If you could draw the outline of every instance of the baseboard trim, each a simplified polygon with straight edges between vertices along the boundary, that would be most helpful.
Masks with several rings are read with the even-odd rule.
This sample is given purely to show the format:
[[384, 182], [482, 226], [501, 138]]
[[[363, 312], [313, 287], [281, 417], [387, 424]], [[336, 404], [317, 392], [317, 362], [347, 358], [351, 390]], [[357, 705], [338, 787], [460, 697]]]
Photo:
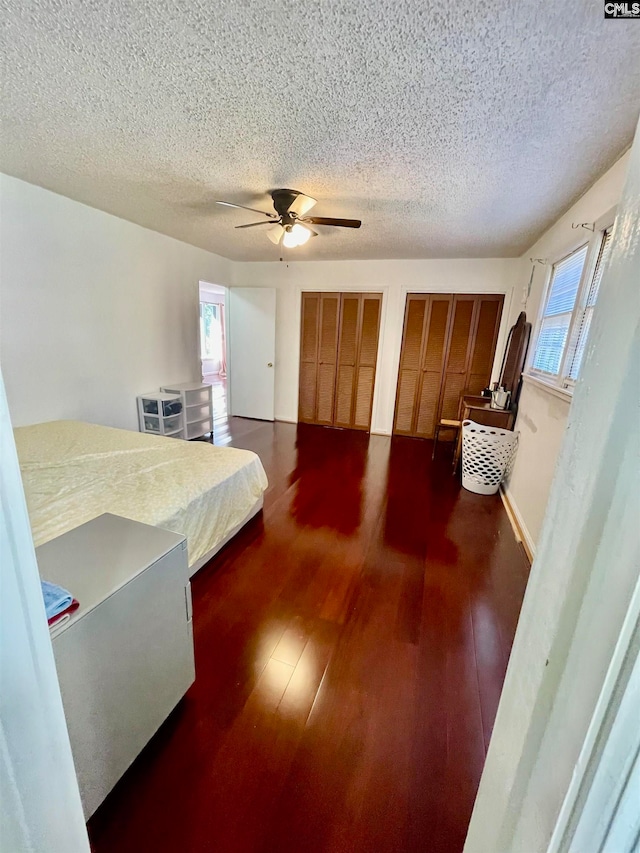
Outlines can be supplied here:
[[503, 486], [501, 486], [499, 492], [512, 527], [517, 541], [521, 542], [531, 564], [535, 557], [535, 545], [523, 519], [517, 507]]

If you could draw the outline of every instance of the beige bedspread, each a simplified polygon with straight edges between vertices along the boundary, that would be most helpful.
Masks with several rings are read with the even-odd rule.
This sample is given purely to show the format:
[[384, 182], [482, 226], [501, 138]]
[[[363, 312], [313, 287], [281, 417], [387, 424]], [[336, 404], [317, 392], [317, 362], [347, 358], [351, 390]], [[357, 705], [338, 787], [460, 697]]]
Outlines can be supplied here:
[[190, 566], [215, 547], [246, 518], [267, 487], [267, 479], [259, 457], [251, 451], [213, 446], [204, 442], [190, 442], [72, 421], [57, 421], [14, 429], [35, 546], [40, 545], [105, 512], [186, 534]]

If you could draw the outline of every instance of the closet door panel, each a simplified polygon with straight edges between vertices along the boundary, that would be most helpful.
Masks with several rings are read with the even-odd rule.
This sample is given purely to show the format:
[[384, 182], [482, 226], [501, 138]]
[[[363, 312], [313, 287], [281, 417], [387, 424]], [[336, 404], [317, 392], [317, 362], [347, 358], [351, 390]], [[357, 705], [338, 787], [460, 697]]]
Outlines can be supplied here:
[[315, 423], [326, 425], [333, 425], [333, 411], [335, 384], [335, 364], [331, 365], [326, 363], [321, 363], [318, 367], [317, 400], [317, 413]]
[[359, 429], [370, 429], [374, 390], [378, 347], [381, 306], [381, 294], [362, 294], [361, 299], [361, 316], [357, 374], [352, 426]]
[[302, 293], [301, 350], [299, 392], [299, 420], [311, 423], [315, 421], [316, 413], [317, 370], [319, 317], [320, 301], [319, 294], [313, 293]]
[[412, 427], [414, 416], [414, 411], [418, 381], [418, 371], [403, 371], [399, 378], [397, 396], [394, 433], [408, 435], [412, 434]]
[[472, 395], [479, 395], [488, 384], [490, 380], [503, 302], [503, 296], [480, 296], [477, 300], [478, 306], [477, 310], [468, 381], [466, 393]]
[[337, 353], [340, 294], [321, 294], [320, 300], [319, 340], [318, 353], [318, 372], [316, 402], [316, 423], [328, 425], [333, 425]]
[[418, 402], [418, 413], [416, 423], [415, 434], [424, 438], [433, 438], [435, 418], [437, 413], [441, 386], [441, 375], [431, 374], [423, 375]]
[[[466, 376], [463, 374], [449, 374], [446, 379], [443, 388], [440, 414], [439, 419], [457, 419], [459, 415], [460, 403], [460, 397], [464, 395], [466, 387]], [[452, 436], [443, 435], [443, 440], [451, 440]]]
[[413, 434], [418, 384], [421, 369], [423, 334], [426, 311], [428, 306], [428, 297], [424, 295], [415, 295], [409, 294], [407, 298], [403, 336], [399, 370], [394, 429], [395, 434]]
[[453, 303], [453, 314], [448, 341], [445, 372], [441, 396], [440, 410], [438, 418], [454, 419], [458, 417], [460, 396], [465, 392], [467, 380], [468, 363], [472, 339], [471, 334], [475, 311], [475, 297], [455, 296]]
[[359, 368], [354, 410], [354, 416], [352, 426], [357, 429], [370, 429], [373, 398], [373, 393], [375, 378], [375, 368], [365, 366]]
[[338, 368], [336, 389], [335, 417], [334, 422], [336, 426], [344, 427], [348, 428], [351, 424], [351, 418], [353, 398], [353, 393], [355, 382], [355, 367], [352, 365], [340, 365]]
[[302, 363], [300, 369], [299, 415], [299, 420], [304, 422], [313, 423], [315, 419], [316, 385], [317, 377], [317, 368], [316, 364], [306, 364]]
[[351, 427], [352, 421], [353, 403], [356, 373], [357, 350], [360, 314], [360, 297], [357, 293], [353, 295], [343, 295], [342, 301], [338, 350], [338, 358], [334, 422], [336, 426]]
[[439, 401], [449, 318], [452, 302], [451, 296], [431, 296], [428, 319], [425, 328], [425, 340], [423, 348], [421, 385], [418, 397], [418, 408], [415, 432], [420, 437], [433, 438]]

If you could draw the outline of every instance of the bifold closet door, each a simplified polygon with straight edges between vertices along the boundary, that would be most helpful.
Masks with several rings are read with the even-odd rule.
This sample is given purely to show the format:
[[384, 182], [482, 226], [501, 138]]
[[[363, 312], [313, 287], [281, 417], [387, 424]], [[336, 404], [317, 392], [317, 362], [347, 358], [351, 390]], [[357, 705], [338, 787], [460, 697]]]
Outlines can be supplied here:
[[334, 425], [349, 428], [352, 424], [353, 400], [356, 382], [360, 305], [359, 294], [344, 294], [342, 298], [337, 364], [335, 410]]
[[381, 294], [345, 293], [302, 293], [300, 389], [299, 394], [299, 420], [303, 422], [366, 430], [370, 429], [381, 310]]
[[446, 358], [439, 410], [439, 418], [456, 419], [458, 415], [460, 397], [465, 393], [470, 350], [472, 343], [472, 333], [475, 305], [475, 297], [456, 295], [453, 300], [453, 304]]
[[439, 418], [456, 419], [459, 415], [460, 396], [465, 395], [479, 395], [489, 382], [494, 358], [504, 296], [491, 294], [471, 296], [457, 294], [454, 299], [453, 311], [439, 414]]
[[358, 338], [358, 348], [355, 387], [351, 423], [352, 428], [364, 430], [370, 430], [372, 413], [380, 323], [381, 319], [382, 294], [359, 294], [360, 304], [360, 326]]
[[340, 427], [366, 430], [370, 428], [374, 389], [380, 320], [381, 294], [357, 294], [342, 294], [341, 309], [334, 425]]
[[316, 405], [316, 412], [315, 423], [332, 426], [334, 420], [335, 393], [340, 307], [340, 294], [320, 294], [319, 330]]
[[340, 311], [340, 294], [304, 293], [302, 297], [300, 374], [299, 381], [299, 420], [308, 423], [332, 424], [334, 407], [339, 315]]
[[304, 293], [302, 297], [301, 314], [301, 341], [299, 387], [299, 421], [314, 423], [316, 415], [316, 391], [318, 360], [318, 331], [320, 311], [320, 295], [313, 293]]
[[483, 295], [476, 298], [476, 315], [474, 319], [474, 339], [472, 344], [468, 382], [465, 394], [479, 395], [489, 382], [495, 354], [504, 297], [500, 295]]
[[394, 433], [432, 438], [440, 399], [443, 367], [452, 302], [452, 295], [409, 294], [407, 298], [396, 402]]
[[478, 394], [488, 384], [494, 357], [503, 299], [501, 295], [408, 294], [407, 299], [398, 380], [393, 433], [428, 438], [433, 438], [436, 423], [442, 418], [454, 419], [458, 418], [460, 397], [465, 394]]

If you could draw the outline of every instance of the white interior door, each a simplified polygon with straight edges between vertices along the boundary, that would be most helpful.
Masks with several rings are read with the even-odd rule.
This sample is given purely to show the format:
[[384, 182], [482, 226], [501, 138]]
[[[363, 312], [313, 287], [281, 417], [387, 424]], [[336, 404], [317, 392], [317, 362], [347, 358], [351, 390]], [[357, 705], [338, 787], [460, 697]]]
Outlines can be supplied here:
[[229, 351], [228, 368], [230, 391], [230, 410], [232, 415], [265, 420], [274, 420], [274, 385], [276, 288], [229, 288]]

